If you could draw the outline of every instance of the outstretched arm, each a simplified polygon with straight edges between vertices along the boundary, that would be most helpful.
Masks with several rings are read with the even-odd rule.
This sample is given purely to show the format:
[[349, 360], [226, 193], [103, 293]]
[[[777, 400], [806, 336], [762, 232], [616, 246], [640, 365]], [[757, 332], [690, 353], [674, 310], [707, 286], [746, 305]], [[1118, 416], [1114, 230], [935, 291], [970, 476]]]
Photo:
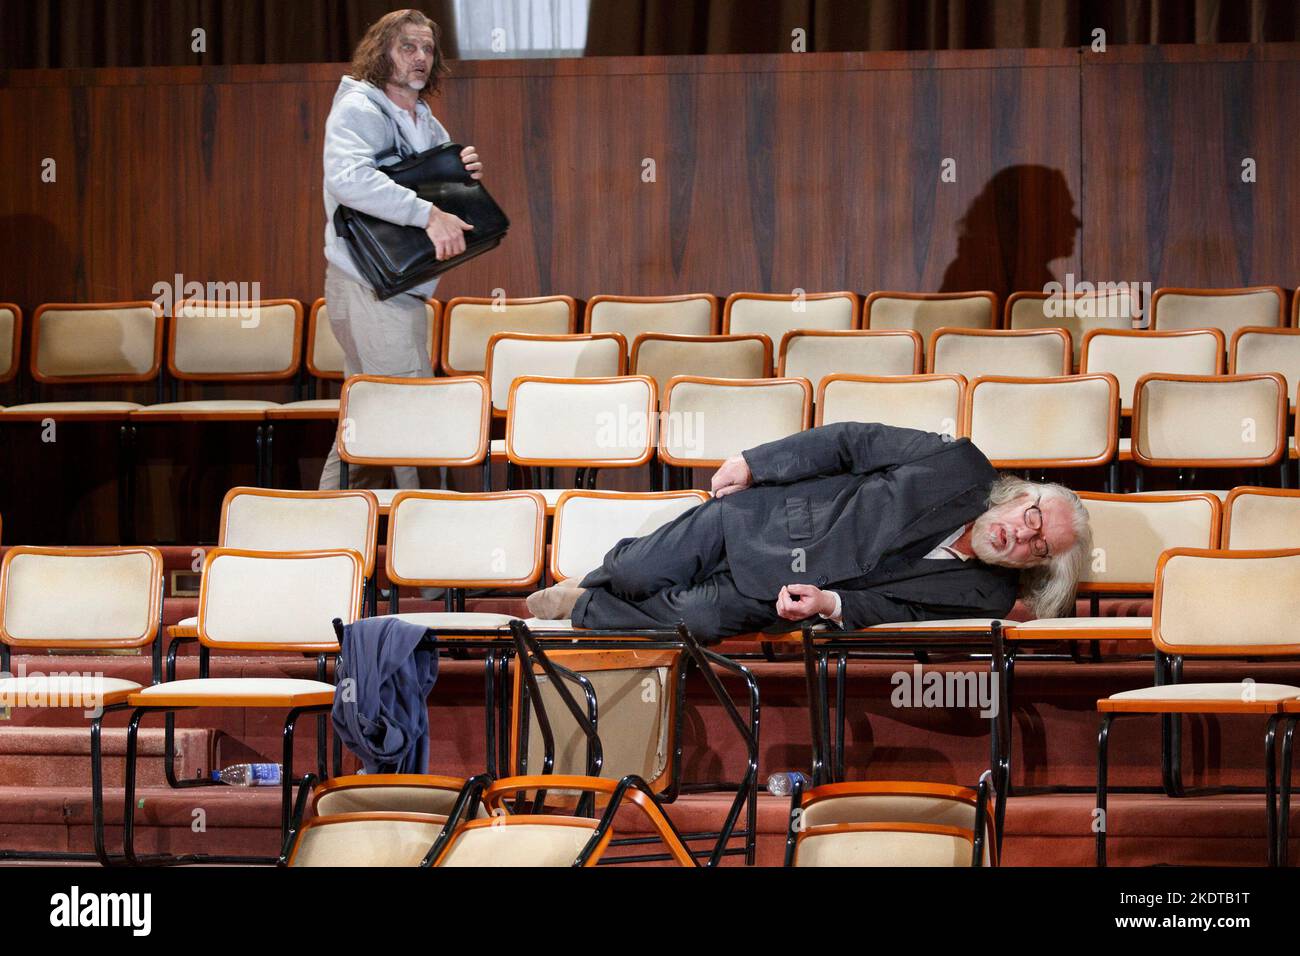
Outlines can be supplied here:
[[941, 451], [951, 439], [936, 434], [875, 423], [842, 422], [796, 433], [745, 451], [743, 456], [753, 484], [787, 484], [813, 477], [847, 473], [864, 474], [927, 457]]

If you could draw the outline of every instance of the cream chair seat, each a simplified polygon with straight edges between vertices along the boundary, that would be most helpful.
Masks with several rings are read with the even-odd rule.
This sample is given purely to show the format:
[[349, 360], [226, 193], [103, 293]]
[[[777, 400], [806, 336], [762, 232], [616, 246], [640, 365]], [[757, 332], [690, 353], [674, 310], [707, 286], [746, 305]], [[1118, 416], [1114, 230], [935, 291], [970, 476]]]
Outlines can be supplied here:
[[145, 407], [139, 403], [114, 401], [95, 402], [91, 401], [71, 401], [67, 402], [49, 402], [21, 404], [5, 408], [0, 414], [5, 418], [20, 420], [39, 420], [52, 417], [58, 420], [71, 421], [118, 420], [127, 418], [130, 414]]
[[1181, 702], [1217, 702], [1235, 703], [1254, 701], [1266, 702], [1287, 700], [1300, 697], [1300, 687], [1282, 684], [1245, 682], [1240, 681], [1174, 684], [1147, 687], [1118, 692], [1107, 698], [1112, 701]]
[[214, 399], [163, 403], [145, 406], [132, 413], [132, 418], [166, 421], [234, 420], [260, 420], [265, 418], [268, 410], [278, 407], [276, 403], [267, 401]]
[[267, 418], [275, 420], [334, 420], [339, 416], [340, 399], [311, 399], [281, 404], [267, 410]]
[[130, 703], [137, 706], [186, 706], [189, 701], [201, 701], [204, 707], [232, 706], [237, 707], [290, 707], [313, 706], [332, 702], [335, 691], [334, 685], [314, 680], [283, 678], [245, 678], [201, 678], [170, 681], [144, 688], [131, 696]]
[[869, 626], [866, 630], [880, 630], [897, 631], [920, 630], [969, 631], [989, 631], [993, 625], [1003, 619], [977, 618], [951, 619], [920, 621], [911, 621], [891, 623], [883, 623]]
[[53, 674], [0, 678], [0, 707], [23, 706], [24, 702], [32, 702], [32, 706], [53, 707], [62, 706], [91, 708], [94, 702], [106, 707], [122, 702], [132, 693], [141, 690], [144, 685], [126, 679], [75, 674]]
[[417, 612], [380, 615], [381, 618], [394, 619], [435, 630], [456, 628], [469, 629], [481, 629], [505, 627], [518, 618], [511, 615], [479, 612]]

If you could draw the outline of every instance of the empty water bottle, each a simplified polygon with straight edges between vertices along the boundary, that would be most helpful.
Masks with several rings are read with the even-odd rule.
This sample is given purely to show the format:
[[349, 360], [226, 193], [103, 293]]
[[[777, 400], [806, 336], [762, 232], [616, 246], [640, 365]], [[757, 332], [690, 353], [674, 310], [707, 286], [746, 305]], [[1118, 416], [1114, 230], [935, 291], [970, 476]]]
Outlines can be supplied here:
[[805, 790], [810, 782], [809, 778], [801, 772], [780, 772], [771, 775], [767, 782], [767, 789], [770, 794], [777, 796], [790, 796], [794, 789], [795, 783], [799, 782]]
[[235, 764], [213, 774], [214, 779], [225, 784], [239, 786], [280, 786], [282, 767], [276, 763]]

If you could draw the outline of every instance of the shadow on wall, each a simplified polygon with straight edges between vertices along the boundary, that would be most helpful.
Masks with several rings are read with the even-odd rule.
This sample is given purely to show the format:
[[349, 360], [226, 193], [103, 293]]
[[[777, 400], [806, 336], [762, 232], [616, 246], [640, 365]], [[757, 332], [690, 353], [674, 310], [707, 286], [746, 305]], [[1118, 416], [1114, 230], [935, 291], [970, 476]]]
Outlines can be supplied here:
[[0, 301], [18, 302], [28, 317], [39, 303], [54, 301], [65, 302], [76, 301], [85, 285], [82, 263], [74, 260], [70, 245], [58, 227], [50, 220], [34, 214], [17, 214], [0, 217], [0, 261], [6, 264], [4, 286], [0, 291]]
[[[1076, 237], [1083, 222], [1074, 213], [1075, 200], [1061, 170], [1038, 165], [1016, 165], [1001, 169], [990, 179], [960, 219], [957, 255], [946, 269], [939, 291], [946, 292], [990, 289], [1003, 301], [1012, 291], [1041, 291], [1047, 283], [1061, 280], [1048, 265], [1054, 260], [1074, 256]], [[1066, 267], [1078, 274], [1079, 269], [1072, 264]]]

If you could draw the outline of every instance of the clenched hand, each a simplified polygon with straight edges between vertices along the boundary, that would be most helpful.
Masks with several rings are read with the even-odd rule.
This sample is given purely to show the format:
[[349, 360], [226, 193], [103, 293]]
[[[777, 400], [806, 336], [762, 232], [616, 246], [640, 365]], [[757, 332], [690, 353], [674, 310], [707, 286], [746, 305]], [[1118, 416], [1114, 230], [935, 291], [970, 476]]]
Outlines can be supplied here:
[[778, 615], [785, 620], [798, 621], [820, 614], [829, 614], [834, 608], [834, 599], [830, 592], [823, 591], [816, 586], [804, 584], [793, 584], [783, 587], [779, 593], [775, 606]]
[[720, 498], [752, 486], [752, 476], [748, 465], [742, 455], [735, 455], [725, 460], [712, 477], [711, 486], [713, 497]]

